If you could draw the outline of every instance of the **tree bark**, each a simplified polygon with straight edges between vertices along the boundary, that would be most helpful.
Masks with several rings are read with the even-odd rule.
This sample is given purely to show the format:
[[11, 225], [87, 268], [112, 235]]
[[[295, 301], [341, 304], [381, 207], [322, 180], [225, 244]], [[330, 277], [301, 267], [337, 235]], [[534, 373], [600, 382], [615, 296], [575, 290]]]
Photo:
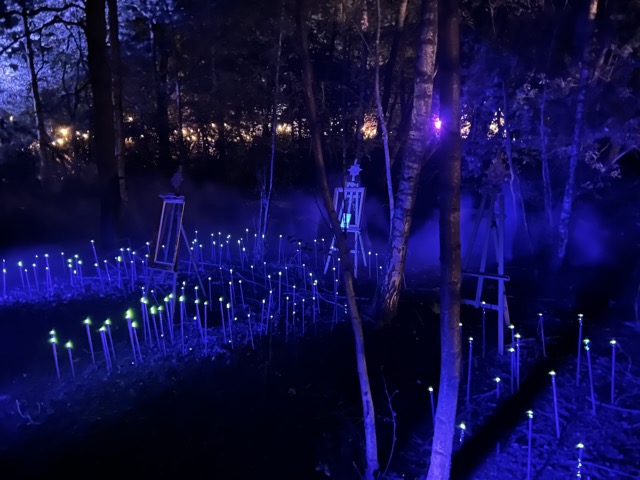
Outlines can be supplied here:
[[[391, 173], [391, 161], [390, 157], [388, 132], [384, 112], [384, 106], [380, 94], [380, 67], [379, 62], [380, 46], [381, 13], [380, 4], [380, 0], [376, 0], [377, 14], [376, 40], [375, 45], [375, 72], [374, 76], [375, 80], [374, 91], [380, 128], [382, 134], [385, 165], [385, 169], [389, 207], [389, 240], [391, 237], [391, 225], [393, 224], [394, 202], [393, 189]], [[404, 5], [406, 11], [406, 0], [402, 0]]]
[[419, 43], [417, 49], [416, 68], [412, 115], [408, 138], [403, 157], [395, 201], [395, 207], [384, 277], [377, 290], [374, 301], [380, 321], [387, 324], [396, 316], [400, 295], [407, 248], [418, 184], [422, 167], [426, 160], [427, 148], [429, 142], [427, 132], [432, 130], [431, 110], [437, 41], [437, 0], [422, 0], [422, 10]]
[[86, 3], [86, 29], [89, 77], [93, 100], [92, 118], [93, 122], [93, 154], [97, 162], [100, 202], [100, 216], [101, 238], [102, 245], [106, 248], [114, 247], [117, 231], [117, 222], [120, 205], [119, 183], [115, 158], [114, 125], [112, 97], [112, 81], [108, 51], [106, 43], [106, 32], [105, 0], [91, 0]]
[[280, 89], [280, 68], [282, 48], [284, 13], [284, 2], [282, 2], [275, 63], [274, 84], [274, 94], [271, 115], [271, 138], [268, 179], [265, 171], [261, 180], [261, 199], [259, 237], [256, 244], [258, 250], [256, 258], [261, 262], [263, 257], [268, 224], [268, 220], [273, 184], [273, 179], [276, 150], [278, 111], [278, 105]]
[[307, 117], [311, 138], [312, 153], [319, 181], [322, 198], [335, 238], [343, 268], [343, 279], [351, 325], [354, 333], [356, 360], [362, 401], [365, 445], [365, 462], [364, 477], [368, 480], [373, 480], [379, 468], [374, 407], [367, 369], [364, 338], [362, 323], [355, 296], [353, 273], [353, 267], [345, 235], [341, 229], [337, 213], [334, 207], [327, 178], [322, 147], [322, 134], [317, 117], [317, 108], [314, 93], [313, 73], [309, 53], [306, 22], [306, 8], [304, 0], [298, 0], [297, 26], [300, 43], [300, 54], [302, 66], [302, 82], [304, 99], [308, 113]]
[[440, 117], [442, 121], [442, 150], [438, 156], [441, 160], [439, 172], [439, 196], [440, 290], [440, 320], [441, 352], [440, 378], [431, 457], [427, 480], [440, 480], [449, 478], [450, 474], [453, 437], [455, 432], [455, 425], [461, 362], [461, 350], [459, 326], [460, 314], [461, 279], [460, 200], [461, 170], [460, 108], [460, 66], [459, 13], [458, 0], [442, 0], [440, 37], [439, 70], [441, 76], [440, 105]]
[[119, 188], [120, 200], [122, 205], [121, 212], [125, 209], [128, 201], [128, 197], [126, 188], [124, 151], [125, 145], [124, 141], [123, 114], [122, 75], [121, 50], [120, 47], [119, 30], [118, 9], [117, 0], [108, 0], [108, 12], [109, 34], [111, 49], [111, 58], [114, 119], [114, 129], [115, 155], [119, 184]]
[[590, 52], [589, 43], [598, 6], [598, 0], [590, 0], [588, 16], [583, 41], [583, 53], [578, 88], [578, 92], [574, 125], [573, 139], [570, 151], [569, 173], [565, 187], [558, 226], [558, 241], [555, 260], [555, 267], [559, 268], [564, 260], [569, 237], [570, 222], [575, 192], [575, 174], [581, 148], [585, 104], [589, 79], [589, 68]]
[[38, 175], [40, 182], [43, 187], [49, 187], [52, 179], [53, 171], [53, 161], [50, 146], [50, 138], [46, 130], [44, 118], [43, 106], [41, 98], [35, 62], [35, 57], [33, 43], [26, 4], [24, 0], [20, 1], [20, 11], [25, 39], [25, 51], [30, 77], [30, 83], [33, 100], [40, 161], [38, 171]]

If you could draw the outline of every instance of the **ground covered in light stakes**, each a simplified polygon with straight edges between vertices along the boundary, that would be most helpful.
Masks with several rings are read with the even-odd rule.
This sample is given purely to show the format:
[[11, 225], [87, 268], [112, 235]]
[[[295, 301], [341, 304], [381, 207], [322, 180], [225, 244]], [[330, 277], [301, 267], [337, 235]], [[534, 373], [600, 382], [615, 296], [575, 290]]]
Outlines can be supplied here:
[[[120, 271], [122, 284], [118, 286], [114, 258], [119, 252], [97, 253], [111, 264], [111, 285], [92, 271], [92, 253], [88, 241], [68, 248], [64, 257], [51, 247], [51, 289], [43, 269], [43, 250], [13, 251], [8, 265], [24, 259], [32, 284], [23, 286], [16, 270], [10, 277], [12, 287], [0, 307], [0, 467], [7, 478], [64, 474], [66, 478], [85, 478], [92, 474], [197, 478], [358, 478], [362, 447], [361, 409], [350, 325], [344, 317], [343, 299], [332, 294], [333, 273], [322, 274], [322, 252], [317, 270], [313, 238], [285, 233], [281, 252], [278, 235], [271, 240], [266, 271], [272, 275], [272, 323], [267, 323], [261, 305], [269, 289], [263, 272], [250, 268], [253, 245], [244, 228], [231, 235], [247, 244], [247, 258], [234, 249], [202, 248], [200, 300], [213, 300], [207, 318], [207, 350], [202, 346], [203, 306], [194, 304], [196, 278], [183, 257], [179, 282], [186, 281], [185, 345], [183, 354], [178, 307], [174, 319], [174, 342], [158, 343], [151, 317], [145, 337], [141, 307], [144, 266], [138, 259], [140, 276], [132, 289], [129, 271]], [[640, 444], [636, 432], [640, 423], [640, 355], [635, 347], [640, 339], [623, 298], [616, 305], [602, 281], [617, 282], [615, 274], [602, 270], [570, 270], [557, 277], [532, 279], [533, 263], [512, 264], [508, 296], [514, 331], [513, 353], [497, 356], [495, 314], [487, 312], [483, 339], [482, 310], [463, 307], [463, 351], [458, 422], [466, 429], [457, 428], [453, 478], [527, 478], [560, 479], [582, 474], [583, 478], [639, 478]], [[421, 264], [410, 263], [398, 323], [381, 328], [365, 322], [369, 369], [375, 398], [382, 469], [386, 478], [419, 478], [426, 473], [432, 430], [430, 386], [437, 388], [439, 354], [437, 273]], [[362, 267], [356, 289], [362, 308], [367, 307], [375, 287], [375, 274]], [[134, 311], [142, 360], [134, 364], [131, 338], [124, 315], [128, 308]], [[104, 353], [98, 328], [110, 317], [115, 352]], [[227, 297], [232, 268], [235, 293], [232, 345], [229, 339]], [[67, 259], [76, 250], [85, 261], [82, 285], [77, 272], [69, 275]], [[168, 289], [160, 284], [145, 294], [151, 304], [163, 305]], [[83, 319], [90, 317], [96, 367], [92, 361]], [[60, 376], [57, 380], [49, 330], [55, 329]], [[314, 303], [313, 282], [298, 283], [312, 271], [322, 302]], [[286, 266], [290, 278], [278, 295], [277, 274]], [[73, 343], [74, 379], [64, 344], [69, 338]], [[35, 286], [31, 263], [37, 252], [40, 284]], [[559, 439], [550, 370], [555, 370]], [[578, 343], [582, 344], [579, 380], [576, 372]], [[612, 358], [615, 358], [613, 405], [611, 399]], [[280, 315], [275, 311], [277, 296], [283, 297]], [[295, 281], [297, 300], [294, 315], [292, 287]], [[581, 337], [577, 313], [584, 313]], [[302, 297], [305, 301], [304, 333], [302, 329]], [[107, 372], [107, 355], [112, 363], [112, 373]], [[509, 329], [505, 347], [512, 347]], [[473, 360], [469, 370], [470, 336]], [[589, 358], [583, 344], [589, 338]], [[592, 398], [588, 364], [591, 360]], [[292, 295], [287, 311], [286, 294]], [[243, 279], [242, 295], [237, 280]]]

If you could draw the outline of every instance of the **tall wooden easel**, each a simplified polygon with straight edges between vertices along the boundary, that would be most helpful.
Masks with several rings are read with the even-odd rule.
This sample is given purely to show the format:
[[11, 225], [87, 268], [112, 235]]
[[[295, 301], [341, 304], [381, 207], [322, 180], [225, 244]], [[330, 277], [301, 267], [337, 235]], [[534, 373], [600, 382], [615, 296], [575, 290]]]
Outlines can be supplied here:
[[153, 246], [152, 256], [149, 260], [147, 279], [147, 290], [154, 274], [159, 275], [162, 282], [166, 274], [172, 283], [172, 292], [176, 297], [176, 290], [178, 263], [178, 255], [181, 236], [195, 271], [201, 290], [205, 291], [204, 286], [190, 248], [190, 244], [182, 223], [184, 212], [184, 196], [160, 195], [163, 203], [157, 234]]
[[[494, 195], [484, 195], [474, 227], [470, 246], [465, 255], [462, 273], [463, 277], [472, 277], [477, 279], [475, 297], [471, 299], [461, 299], [461, 303], [479, 308], [498, 311], [498, 351], [501, 356], [504, 352], [504, 325], [510, 323], [507, 300], [505, 290], [505, 284], [510, 278], [504, 274], [504, 224], [505, 220], [504, 197], [501, 193]], [[485, 223], [484, 235], [479, 267], [477, 270], [469, 269], [473, 255], [475, 242], [480, 232], [480, 226]], [[485, 279], [497, 281], [498, 291], [495, 303], [482, 300]], [[494, 247], [496, 272], [487, 271], [487, 260], [490, 241]]]
[[[338, 187], [334, 189], [334, 193], [333, 204], [340, 220], [340, 224], [341, 228], [347, 237], [347, 244], [352, 244], [353, 248], [349, 252], [354, 255], [354, 260], [353, 265], [355, 278], [357, 278], [358, 272], [358, 258], [360, 253], [365, 267], [367, 266], [367, 261], [361, 233], [361, 222], [366, 190], [366, 187], [361, 187], [357, 178], [362, 169], [360, 167], [356, 160], [349, 170], [351, 180], [347, 182], [345, 187]], [[326, 258], [324, 271], [325, 275], [328, 269], [333, 255], [337, 250], [335, 247], [335, 234], [330, 245], [329, 253]]]

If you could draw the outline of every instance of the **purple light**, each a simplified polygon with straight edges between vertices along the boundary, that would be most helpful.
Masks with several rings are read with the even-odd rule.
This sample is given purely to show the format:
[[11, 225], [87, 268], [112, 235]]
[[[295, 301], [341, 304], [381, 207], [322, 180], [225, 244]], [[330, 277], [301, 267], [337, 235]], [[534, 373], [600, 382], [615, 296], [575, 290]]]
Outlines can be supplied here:
[[436, 130], [440, 130], [442, 126], [442, 121], [438, 118], [434, 121], [434, 125], [436, 129]]

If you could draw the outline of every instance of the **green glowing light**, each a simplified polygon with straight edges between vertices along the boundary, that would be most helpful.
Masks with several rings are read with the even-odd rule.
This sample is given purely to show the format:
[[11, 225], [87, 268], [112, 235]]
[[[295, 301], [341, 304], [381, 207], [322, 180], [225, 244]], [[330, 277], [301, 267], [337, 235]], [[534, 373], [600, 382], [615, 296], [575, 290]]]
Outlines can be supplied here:
[[51, 337], [49, 340], [50, 343], [53, 344], [57, 344], [57, 340], [56, 337]]
[[164, 306], [160, 305], [157, 309], [161, 312], [164, 311]]
[[223, 297], [219, 297], [219, 302], [223, 302]]
[[582, 443], [578, 443], [576, 446], [576, 448], [581, 449], [585, 448], [584, 447], [584, 444]]
[[112, 323], [110, 319], [108, 318], [107, 318], [104, 323], [109, 326], [113, 324]]
[[106, 328], [107, 327], [103, 326], [101, 327], [100, 327], [99, 331], [102, 332], [106, 332]]
[[528, 410], [526, 413], [528, 417], [529, 418], [533, 418], [533, 412], [532, 410]]
[[134, 322], [131, 322], [131, 326], [134, 328], [137, 328], [138, 326], [137, 322], [136, 321], [132, 321]]
[[501, 381], [500, 377], [495, 377], [494, 380], [496, 383], [500, 383]]
[[556, 372], [552, 370], [552, 371], [549, 372], [549, 375], [554, 376], [556, 375]]
[[156, 315], [157, 314], [157, 310], [156, 306], [151, 306], [150, 311], [152, 315]]
[[65, 343], [65, 348], [70, 349], [74, 348], [73, 347], [73, 345], [71, 341], [69, 341]]
[[125, 319], [132, 319], [134, 315], [132, 309], [128, 309], [125, 313]]
[[185, 296], [183, 295], [182, 295], [179, 297], [179, 301], [182, 302], [186, 301], [185, 300]]
[[82, 322], [86, 325], [91, 325], [92, 322], [91, 321], [90, 317], [88, 317]]
[[51, 336], [55, 336], [56, 333], [54, 329], [53, 329], [49, 331], [49, 335]]

